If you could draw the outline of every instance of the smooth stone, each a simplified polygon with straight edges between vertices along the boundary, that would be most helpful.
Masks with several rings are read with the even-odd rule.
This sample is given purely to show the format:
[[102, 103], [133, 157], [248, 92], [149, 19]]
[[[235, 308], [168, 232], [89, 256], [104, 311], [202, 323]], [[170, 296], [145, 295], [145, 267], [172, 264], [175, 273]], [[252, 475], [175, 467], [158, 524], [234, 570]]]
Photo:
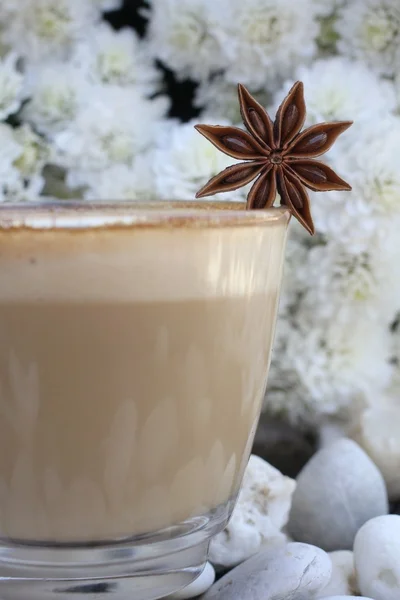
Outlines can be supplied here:
[[352, 549], [354, 539], [360, 527], [370, 519], [388, 513], [388, 502], [387, 493], [383, 477], [376, 466], [367, 455], [353, 440], [341, 439], [318, 451], [297, 477], [297, 487], [294, 493], [287, 531], [295, 540], [312, 544], [329, 551]]
[[331, 561], [329, 557], [323, 550], [306, 544], [296, 543], [291, 543], [283, 548], [261, 551], [231, 571], [214, 584], [206, 594], [202, 596], [202, 600], [300, 600], [312, 598], [326, 586], [331, 576]]
[[353, 552], [346, 550], [329, 553], [330, 558], [332, 562], [332, 573], [331, 578], [328, 584], [316, 598], [324, 598], [330, 595], [342, 595], [347, 596], [358, 593], [354, 563]]
[[400, 499], [400, 407], [396, 405], [392, 406], [387, 405], [372, 407], [367, 409], [361, 414], [355, 434], [355, 438], [374, 462], [380, 470], [385, 480], [388, 492], [389, 498], [393, 500]]
[[370, 595], [375, 600], [399, 600], [400, 596], [400, 515], [387, 515], [372, 519], [361, 528], [356, 537], [354, 547], [354, 558], [360, 592], [366, 595]]
[[257, 553], [263, 546], [281, 546], [287, 543], [287, 536], [280, 531], [287, 523], [293, 492], [296, 485], [295, 481], [283, 475], [276, 469], [258, 456], [252, 455], [246, 469], [241, 490], [231, 519], [225, 530], [216, 536], [211, 542], [210, 547], [209, 560], [219, 568], [235, 566]]
[[197, 597], [200, 595], [205, 593], [213, 584], [215, 580], [215, 571], [211, 564], [208, 561], [203, 571], [199, 577], [193, 582], [184, 588], [177, 592], [173, 594], [166, 597], [165, 600], [186, 600]]

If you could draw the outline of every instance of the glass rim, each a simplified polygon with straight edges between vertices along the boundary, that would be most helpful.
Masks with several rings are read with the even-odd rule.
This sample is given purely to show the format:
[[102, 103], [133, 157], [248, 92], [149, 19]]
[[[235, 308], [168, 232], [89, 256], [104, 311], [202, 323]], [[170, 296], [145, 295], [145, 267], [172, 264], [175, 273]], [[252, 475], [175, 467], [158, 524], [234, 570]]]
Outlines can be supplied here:
[[181, 200], [137, 202], [128, 201], [96, 202], [61, 200], [52, 201], [0, 204], [0, 231], [30, 230], [35, 231], [42, 230], [68, 230], [77, 231], [99, 229], [126, 229], [149, 228], [169, 229], [180, 228], [201, 228], [258, 226], [275, 224], [287, 225], [290, 219], [290, 210], [284, 207], [255, 210], [247, 210], [245, 202], [227, 201], [185, 201]]

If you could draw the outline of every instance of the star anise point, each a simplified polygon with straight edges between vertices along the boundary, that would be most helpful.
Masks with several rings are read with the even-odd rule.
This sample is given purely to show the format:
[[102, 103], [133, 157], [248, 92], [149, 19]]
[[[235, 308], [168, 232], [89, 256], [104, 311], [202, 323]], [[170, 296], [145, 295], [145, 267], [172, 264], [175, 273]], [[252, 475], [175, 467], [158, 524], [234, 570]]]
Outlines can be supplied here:
[[332, 146], [338, 137], [352, 125], [352, 121], [321, 123], [302, 130], [306, 119], [306, 108], [304, 98], [304, 87], [302, 82], [296, 82], [278, 109], [274, 123], [267, 112], [253, 97], [244, 85], [238, 83], [238, 91], [240, 110], [246, 130], [235, 127], [200, 125], [194, 126], [198, 131], [221, 151], [234, 158], [245, 161], [227, 168], [214, 177], [196, 194], [196, 198], [234, 190], [255, 180], [247, 198], [247, 209], [264, 209], [273, 207], [278, 192], [281, 199], [281, 205], [286, 206], [305, 228], [313, 235], [314, 226], [311, 214], [309, 197], [306, 188], [316, 191], [351, 191], [351, 186], [337, 175], [329, 166], [314, 159], [326, 153]]

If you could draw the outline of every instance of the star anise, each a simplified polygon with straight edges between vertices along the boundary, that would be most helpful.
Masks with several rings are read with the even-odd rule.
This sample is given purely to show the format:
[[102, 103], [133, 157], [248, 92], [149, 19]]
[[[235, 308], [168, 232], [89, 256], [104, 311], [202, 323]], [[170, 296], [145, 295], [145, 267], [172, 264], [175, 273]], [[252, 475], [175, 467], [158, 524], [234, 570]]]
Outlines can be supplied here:
[[281, 204], [289, 208], [293, 214], [310, 233], [314, 234], [314, 226], [311, 214], [309, 197], [305, 187], [314, 191], [351, 190], [351, 186], [342, 179], [329, 166], [313, 159], [327, 152], [339, 136], [352, 125], [351, 121], [315, 124], [301, 132], [306, 118], [303, 83], [297, 82], [279, 107], [274, 124], [264, 108], [257, 102], [243, 85], [238, 86], [241, 116], [249, 133], [236, 127], [197, 125], [196, 129], [220, 150], [231, 157], [246, 161], [229, 167], [209, 181], [197, 194], [197, 198], [234, 190], [247, 184], [257, 178], [248, 195], [247, 202], [247, 209], [260, 209], [272, 207], [278, 191], [281, 200]]

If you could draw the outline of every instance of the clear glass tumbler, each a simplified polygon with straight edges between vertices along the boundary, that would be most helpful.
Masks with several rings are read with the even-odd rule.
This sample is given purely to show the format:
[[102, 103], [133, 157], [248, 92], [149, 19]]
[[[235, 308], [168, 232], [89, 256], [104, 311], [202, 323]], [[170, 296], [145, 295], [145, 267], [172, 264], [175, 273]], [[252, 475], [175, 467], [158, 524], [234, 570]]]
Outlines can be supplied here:
[[92, 598], [154, 600], [190, 584], [203, 570], [211, 537], [223, 529], [232, 512], [251, 449], [265, 388], [275, 326], [289, 213], [285, 210], [247, 211], [238, 203], [173, 203], [163, 205], [56, 203], [0, 206], [0, 596], [2, 600], [40, 600]]

